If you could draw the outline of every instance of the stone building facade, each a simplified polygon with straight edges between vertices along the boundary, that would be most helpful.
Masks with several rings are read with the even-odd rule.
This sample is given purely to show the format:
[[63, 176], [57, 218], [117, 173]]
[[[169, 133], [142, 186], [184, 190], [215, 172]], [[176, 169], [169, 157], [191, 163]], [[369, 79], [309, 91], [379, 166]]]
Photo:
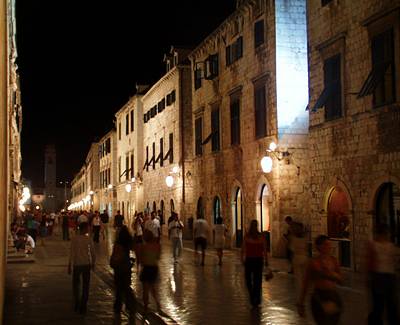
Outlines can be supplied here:
[[329, 1], [311, 0], [308, 6], [308, 20], [310, 84], [310, 123], [309, 138], [311, 151], [310, 162], [313, 166], [310, 181], [311, 198], [310, 202], [313, 234], [325, 233], [336, 239], [337, 253], [343, 266], [359, 270], [362, 266], [366, 241], [372, 238], [375, 226], [380, 223], [388, 224], [391, 229], [392, 240], [400, 245], [400, 114], [399, 110], [400, 84], [397, 80], [400, 76], [399, 46], [400, 30], [400, 1], [380, 0]]
[[99, 196], [99, 208], [101, 212], [106, 211], [110, 217], [116, 213], [117, 209], [117, 197], [116, 186], [118, 177], [117, 176], [117, 135], [114, 129], [107, 133], [98, 141], [99, 167], [99, 187], [95, 194]]
[[85, 168], [86, 192], [90, 198], [90, 209], [94, 211], [99, 211], [100, 206], [100, 202], [99, 195], [96, 195], [99, 188], [99, 181], [100, 163], [99, 150], [99, 146], [97, 142], [93, 142], [91, 145], [85, 161]]
[[116, 121], [117, 131], [116, 138], [117, 150], [116, 185], [118, 208], [125, 217], [129, 225], [131, 225], [135, 211], [143, 211], [142, 199], [143, 193], [142, 183], [143, 149], [143, 115], [142, 100], [143, 92], [149, 87], [144, 85], [136, 85], [136, 93], [116, 114]]
[[[193, 129], [193, 147], [194, 153], [192, 183], [194, 204], [192, 208], [192, 216], [203, 215], [213, 225], [218, 216], [222, 216], [229, 229], [229, 246], [240, 246], [244, 234], [251, 219], [258, 219], [261, 229], [268, 236], [273, 255], [282, 254], [280, 242], [284, 228], [284, 216], [291, 215], [299, 221], [308, 222], [308, 195], [306, 187], [309, 169], [307, 165], [307, 141], [308, 115], [305, 110], [308, 100], [307, 75], [306, 1], [239, 1], [235, 12], [229, 17], [190, 54], [193, 73], [192, 95]], [[272, 170], [268, 174], [261, 171], [260, 160], [267, 155], [272, 159]], [[267, 152], [271, 141], [279, 146], [272, 152]]]
[[[167, 73], [151, 87], [142, 98], [143, 104], [143, 165], [139, 166], [143, 174], [143, 207], [149, 211], [160, 210], [167, 219], [172, 211], [176, 211], [185, 219], [187, 214], [185, 209], [192, 199], [187, 194], [191, 186], [190, 182], [192, 150], [191, 113], [191, 73], [190, 62], [186, 59], [190, 50], [172, 47], [170, 51], [165, 57]], [[167, 176], [174, 183], [169, 187], [166, 183]]]

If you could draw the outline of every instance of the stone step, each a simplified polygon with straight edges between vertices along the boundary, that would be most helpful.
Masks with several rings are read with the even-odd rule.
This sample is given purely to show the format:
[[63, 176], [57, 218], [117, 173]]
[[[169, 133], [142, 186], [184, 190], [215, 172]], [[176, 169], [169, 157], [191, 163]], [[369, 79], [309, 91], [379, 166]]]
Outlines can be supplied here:
[[10, 264], [19, 264], [30, 263], [34, 263], [35, 261], [35, 259], [31, 257], [27, 257], [25, 256], [23, 257], [7, 258], [7, 263]]

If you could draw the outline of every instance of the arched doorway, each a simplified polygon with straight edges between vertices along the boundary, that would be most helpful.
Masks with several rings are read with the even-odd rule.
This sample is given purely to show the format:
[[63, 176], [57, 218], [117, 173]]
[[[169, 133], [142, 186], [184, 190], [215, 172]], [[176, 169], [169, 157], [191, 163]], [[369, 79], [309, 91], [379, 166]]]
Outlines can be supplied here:
[[122, 202], [122, 215], [125, 215], [124, 202]]
[[197, 218], [204, 218], [204, 209], [203, 198], [201, 197], [200, 196], [197, 203], [197, 207], [196, 214]]
[[172, 198], [170, 201], [170, 209], [171, 213], [175, 211], [174, 202]]
[[217, 218], [221, 217], [221, 202], [218, 196], [215, 196], [213, 204], [213, 220], [215, 225], [217, 222]]
[[156, 212], [157, 211], [156, 208], [156, 203], [157, 202], [153, 201], [153, 210], [151, 211]]
[[160, 208], [161, 214], [162, 224], [166, 223], [165, 222], [165, 217], [164, 213], [165, 211], [164, 202], [162, 199], [160, 203]]
[[261, 232], [265, 235], [267, 242], [268, 249], [270, 252], [271, 246], [271, 238], [270, 233], [271, 235], [270, 223], [271, 225], [270, 218], [270, 208], [268, 200], [269, 198], [269, 190], [267, 185], [266, 184], [262, 184], [261, 189], [259, 193], [259, 208], [258, 206], [259, 213], [258, 220], [259, 218], [260, 228]]
[[351, 238], [350, 226], [351, 220], [348, 197], [342, 188], [336, 185], [331, 191], [329, 195], [327, 209], [327, 225], [328, 235], [335, 244], [337, 244], [337, 255], [341, 266], [351, 267], [351, 257], [350, 236]]
[[374, 221], [375, 226], [381, 224], [385, 224], [390, 228], [390, 233], [391, 241], [400, 247], [400, 188], [395, 184], [391, 182], [387, 182], [380, 187], [376, 196], [376, 209], [375, 223]]
[[236, 241], [236, 247], [240, 247], [242, 246], [243, 236], [243, 218], [242, 197], [242, 192], [240, 187], [238, 187], [235, 192], [234, 200], [233, 205], [233, 210], [234, 226]]

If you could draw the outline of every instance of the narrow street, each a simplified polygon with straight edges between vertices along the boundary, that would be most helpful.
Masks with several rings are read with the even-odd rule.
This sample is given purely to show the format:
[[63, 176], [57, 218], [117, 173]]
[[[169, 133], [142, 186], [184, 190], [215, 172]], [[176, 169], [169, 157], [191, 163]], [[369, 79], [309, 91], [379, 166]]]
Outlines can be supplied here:
[[[298, 317], [295, 308], [294, 280], [292, 275], [288, 274], [286, 260], [271, 258], [270, 264], [274, 272], [274, 278], [269, 282], [263, 282], [263, 303], [259, 311], [252, 310], [247, 300], [247, 294], [244, 282], [243, 268], [239, 260], [239, 250], [226, 250], [222, 267], [217, 265], [217, 257], [212, 248], [208, 249], [204, 268], [194, 263], [192, 243], [185, 240], [183, 254], [179, 263], [174, 265], [171, 255], [171, 247], [166, 237], [161, 240], [163, 249], [160, 265], [160, 274], [159, 289], [163, 315], [151, 313], [145, 322], [142, 315], [141, 284], [135, 271], [133, 274], [132, 285], [137, 295], [138, 305], [137, 324], [208, 324], [312, 324], [309, 311], [307, 320]], [[69, 243], [61, 240], [60, 235], [54, 235], [44, 240], [44, 245], [39, 241], [33, 257], [34, 263], [8, 263], [7, 268], [6, 302], [5, 311], [5, 324], [129, 324], [127, 316], [123, 312], [119, 318], [113, 313], [112, 306], [113, 300], [112, 271], [108, 265], [108, 259], [111, 240], [101, 242], [98, 247], [96, 271], [92, 273], [88, 312], [85, 318], [73, 312], [72, 303], [71, 277], [67, 273], [67, 262]], [[362, 321], [366, 319], [367, 297], [357, 274], [345, 274], [346, 284], [339, 289], [344, 301], [345, 309], [341, 324], [349, 324], [355, 321]], [[155, 309], [153, 302], [150, 307]]]

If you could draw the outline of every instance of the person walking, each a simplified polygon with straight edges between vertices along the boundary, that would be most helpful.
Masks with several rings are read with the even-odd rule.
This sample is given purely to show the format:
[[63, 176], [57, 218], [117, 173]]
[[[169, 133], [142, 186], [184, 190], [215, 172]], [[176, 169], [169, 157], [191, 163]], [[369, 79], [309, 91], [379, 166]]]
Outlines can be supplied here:
[[386, 305], [386, 316], [388, 325], [400, 324], [397, 305], [398, 304], [397, 297], [395, 260], [396, 252], [396, 247], [390, 240], [390, 233], [387, 225], [383, 224], [378, 224], [374, 240], [368, 242], [367, 259], [367, 271], [372, 301], [372, 310], [368, 317], [368, 325], [384, 325], [383, 316]]
[[[79, 227], [79, 234], [72, 238], [69, 257], [68, 274], [72, 274], [72, 278], [74, 302], [74, 310], [82, 314], [86, 314], [89, 294], [90, 276], [90, 269], [94, 270], [96, 257], [94, 245], [88, 233], [89, 229], [88, 223], [82, 222]], [[82, 277], [82, 292], [80, 297], [80, 283]]]
[[152, 231], [145, 229], [144, 232], [144, 242], [140, 249], [139, 254], [139, 262], [142, 267], [139, 278], [143, 285], [143, 293], [144, 311], [146, 314], [148, 310], [149, 300], [150, 291], [156, 303], [158, 311], [161, 309], [157, 291], [155, 286], [158, 278], [159, 270], [158, 265], [161, 253], [161, 248], [160, 244], [153, 235]]
[[218, 217], [216, 221], [216, 225], [214, 227], [214, 246], [217, 252], [217, 255], [219, 259], [219, 261], [218, 265], [222, 265], [223, 250], [225, 245], [225, 238], [227, 231], [225, 224], [223, 224], [223, 219], [222, 217]]
[[182, 235], [184, 226], [177, 213], [172, 211], [172, 216], [173, 214], [174, 218], [168, 225], [168, 236], [172, 243], [172, 249], [174, 261], [174, 263], [178, 263], [178, 257], [180, 257], [182, 248]]
[[101, 227], [102, 229], [102, 224], [100, 216], [98, 212], [99, 211], [95, 211], [95, 214], [92, 220], [92, 226], [93, 240], [95, 243], [99, 243], [100, 235]]
[[205, 258], [205, 251], [207, 247], [207, 241], [209, 234], [209, 227], [207, 221], [202, 217], [204, 216], [198, 216], [198, 218], [195, 222], [193, 231], [194, 245], [195, 250], [194, 254], [195, 256], [195, 260], [198, 260], [198, 249], [200, 246], [201, 250], [201, 266], [204, 266]]
[[131, 285], [131, 272], [132, 264], [130, 256], [130, 252], [133, 248], [133, 238], [128, 229], [124, 224], [120, 229], [113, 247], [113, 252], [111, 260], [115, 257], [115, 261], [111, 261], [110, 263], [114, 271], [115, 296], [114, 309], [115, 313], [120, 313], [122, 309], [122, 305], [124, 304], [130, 315], [134, 320], [135, 314], [135, 297]]
[[296, 299], [299, 299], [302, 287], [302, 285], [309, 258], [308, 255], [308, 244], [304, 227], [298, 224], [293, 227], [293, 235], [291, 239], [292, 259], [293, 273], [295, 278], [296, 290]]
[[100, 218], [103, 226], [101, 230], [103, 239], [109, 238], [108, 237], [108, 232], [109, 216], [106, 210], [103, 210], [103, 213], [100, 214]]
[[342, 311], [342, 301], [336, 289], [336, 284], [342, 282], [342, 277], [338, 261], [331, 253], [332, 248], [328, 236], [322, 234], [316, 238], [315, 243], [319, 255], [310, 260], [307, 267], [300, 297], [297, 306], [299, 315], [305, 317], [305, 310], [304, 303], [307, 292], [310, 286], [314, 287], [311, 299], [311, 306], [313, 317], [316, 323], [320, 325], [330, 324], [331, 325], [338, 324]]
[[160, 242], [161, 231], [161, 227], [159, 219], [156, 217], [156, 213], [157, 212], [153, 211], [151, 213], [151, 219], [147, 222], [145, 224], [145, 229], [146, 229], [152, 232], [155, 239], [159, 242]]
[[241, 255], [245, 270], [245, 279], [251, 305], [255, 308], [259, 306], [261, 302], [262, 284], [262, 276], [264, 264], [268, 265], [267, 247], [265, 237], [258, 231], [258, 221], [254, 219], [251, 220], [249, 229], [245, 236], [242, 247]]

